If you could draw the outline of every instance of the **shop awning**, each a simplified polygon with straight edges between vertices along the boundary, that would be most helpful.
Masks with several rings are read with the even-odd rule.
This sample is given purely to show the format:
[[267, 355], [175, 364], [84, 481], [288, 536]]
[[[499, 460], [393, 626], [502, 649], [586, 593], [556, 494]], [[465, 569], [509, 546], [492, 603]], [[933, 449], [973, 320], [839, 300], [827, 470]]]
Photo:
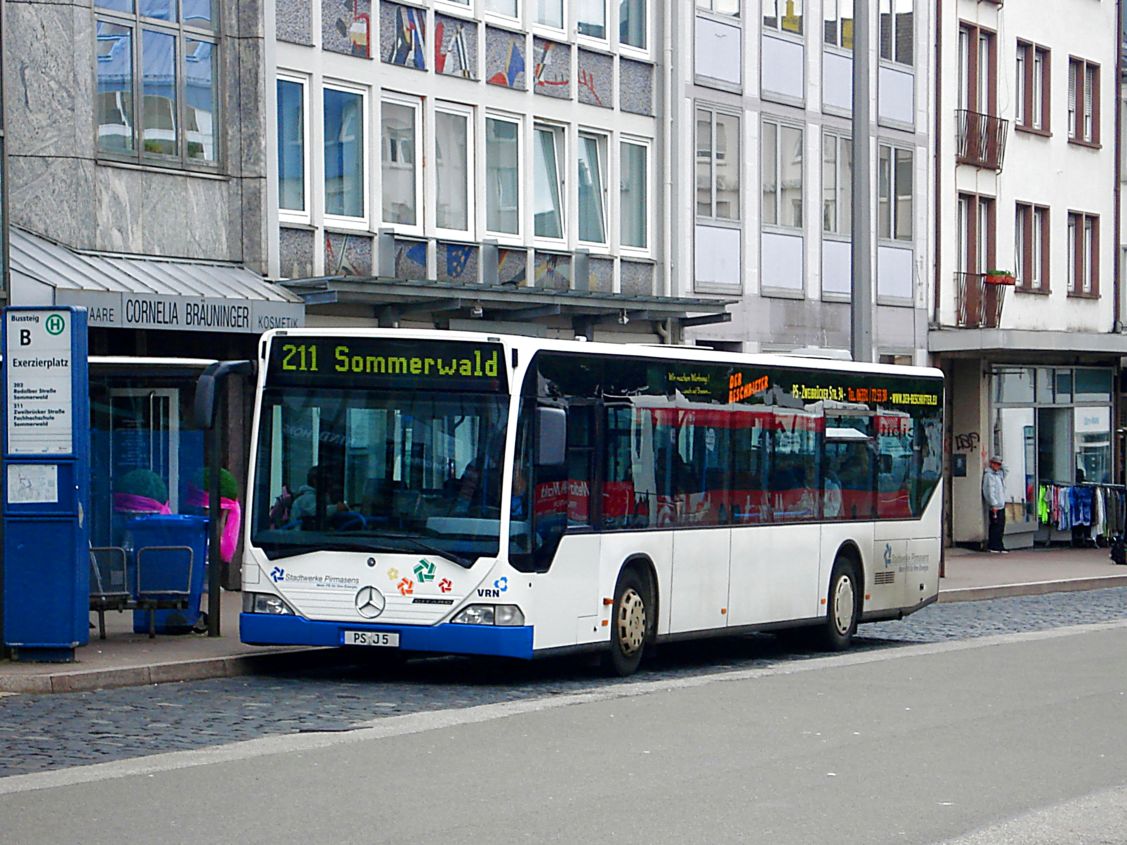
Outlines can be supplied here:
[[281, 282], [288, 288], [303, 297], [311, 311], [319, 306], [360, 305], [372, 308], [381, 319], [388, 317], [393, 320], [412, 313], [479, 319], [484, 330], [490, 321], [502, 321], [511, 324], [565, 317], [576, 321], [628, 323], [673, 321], [682, 328], [731, 321], [727, 308], [736, 299], [676, 297], [626, 294], [592, 290], [563, 290], [507, 284], [454, 283], [431, 280], [408, 280], [377, 277], [322, 277]]
[[89, 326], [207, 332], [261, 333], [269, 328], [303, 326], [305, 309], [300, 297], [239, 265], [230, 263], [181, 260], [75, 250], [12, 226], [10, 231], [11, 303], [22, 305], [73, 305], [87, 307]]

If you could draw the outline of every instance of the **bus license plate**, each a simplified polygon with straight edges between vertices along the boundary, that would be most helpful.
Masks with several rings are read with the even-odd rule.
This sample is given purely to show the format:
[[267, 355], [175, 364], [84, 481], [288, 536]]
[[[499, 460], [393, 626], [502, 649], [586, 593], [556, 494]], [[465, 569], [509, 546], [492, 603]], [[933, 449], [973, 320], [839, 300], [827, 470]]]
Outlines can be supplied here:
[[399, 647], [399, 634], [392, 632], [350, 631], [344, 631], [344, 644], [356, 646]]

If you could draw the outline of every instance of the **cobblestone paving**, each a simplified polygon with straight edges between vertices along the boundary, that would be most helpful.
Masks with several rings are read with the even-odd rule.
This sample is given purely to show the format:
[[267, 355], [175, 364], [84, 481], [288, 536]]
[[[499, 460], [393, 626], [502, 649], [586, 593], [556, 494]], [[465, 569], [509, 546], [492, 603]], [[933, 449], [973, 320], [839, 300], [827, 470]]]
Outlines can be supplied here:
[[[590, 658], [555, 660], [527, 664], [456, 658], [413, 660], [394, 669], [367, 664], [289, 675], [258, 676], [49, 696], [20, 695], [0, 698], [0, 777], [222, 744], [265, 736], [310, 731], [341, 731], [378, 717], [572, 693], [610, 683]], [[1127, 588], [934, 605], [902, 621], [864, 625], [854, 647], [861, 649], [894, 648], [903, 645], [1039, 630], [1127, 618]], [[809, 659], [814, 653], [794, 650], [774, 636], [762, 635], [663, 646], [658, 660], [645, 666], [633, 681], [651, 681], [776, 664], [783, 661]]]

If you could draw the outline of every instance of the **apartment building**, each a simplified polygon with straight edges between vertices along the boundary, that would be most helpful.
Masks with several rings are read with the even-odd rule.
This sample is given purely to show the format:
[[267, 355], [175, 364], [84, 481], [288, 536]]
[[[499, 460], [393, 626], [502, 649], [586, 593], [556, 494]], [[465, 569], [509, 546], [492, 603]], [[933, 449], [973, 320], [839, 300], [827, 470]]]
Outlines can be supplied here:
[[664, 163], [667, 148], [658, 114], [666, 7], [678, 5], [636, 0], [435, 0], [425, 3], [373, 0], [281, 0], [267, 8], [270, 157], [269, 264], [271, 274], [306, 297], [311, 321], [391, 326], [443, 327], [649, 341], [676, 339], [684, 327], [724, 312], [724, 298], [675, 295], [661, 246], [670, 236]]
[[[853, 3], [845, 0], [699, 0], [667, 5], [673, 18], [670, 99], [674, 140], [671, 150], [673, 230], [692, 235], [672, 240], [676, 290], [685, 293], [738, 296], [731, 323], [694, 329], [696, 342], [748, 351], [782, 351], [848, 357], [850, 346], [851, 236], [852, 209], [851, 150]], [[933, 259], [931, 126], [931, 4], [913, 0], [870, 0], [870, 161], [872, 175], [874, 360], [909, 362], [924, 360], [927, 331], [926, 289]]]
[[938, 27], [936, 138], [939, 165], [935, 182], [938, 237], [928, 349], [949, 375], [951, 540], [975, 544], [986, 536], [979, 486], [987, 454], [1000, 453], [1008, 467], [1007, 543], [1012, 546], [1068, 537], [1037, 518], [1041, 489], [1114, 481], [1115, 458], [1114, 389], [1120, 359], [1127, 347], [1122, 331], [1117, 248], [1116, 214], [1117, 3], [1101, 0], [1062, 0], [1049, 4], [960, 1], [943, 5]]

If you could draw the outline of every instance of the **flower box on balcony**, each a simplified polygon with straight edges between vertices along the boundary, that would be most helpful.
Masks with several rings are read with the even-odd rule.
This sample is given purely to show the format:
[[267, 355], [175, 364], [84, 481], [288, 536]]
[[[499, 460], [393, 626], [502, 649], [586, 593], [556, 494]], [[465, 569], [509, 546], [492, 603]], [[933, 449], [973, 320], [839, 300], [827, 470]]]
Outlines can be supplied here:
[[1011, 286], [1015, 285], [1016, 280], [1014, 275], [1008, 271], [998, 270], [988, 270], [985, 276], [985, 280], [986, 284], [995, 285], [1004, 285]]

